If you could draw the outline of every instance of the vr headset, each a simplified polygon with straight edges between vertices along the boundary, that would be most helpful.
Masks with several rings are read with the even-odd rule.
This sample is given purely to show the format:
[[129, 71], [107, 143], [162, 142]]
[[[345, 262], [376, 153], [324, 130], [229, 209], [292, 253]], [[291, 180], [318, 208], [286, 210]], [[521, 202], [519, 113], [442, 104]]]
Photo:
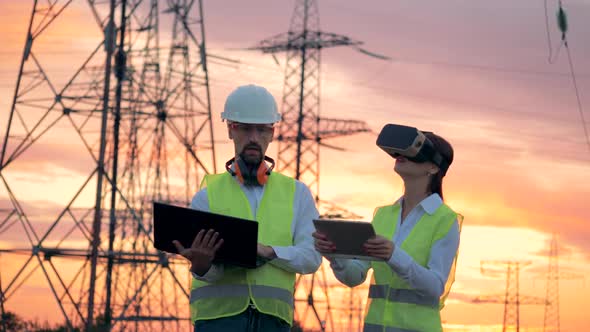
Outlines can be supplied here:
[[381, 131], [377, 139], [376, 144], [387, 153], [394, 158], [399, 156], [403, 156], [409, 160], [414, 162], [421, 163], [429, 161], [438, 166], [444, 174], [449, 167], [449, 163], [435, 148], [432, 142], [423, 134], [428, 132], [422, 132], [416, 128], [412, 127], [394, 124], [387, 124]]

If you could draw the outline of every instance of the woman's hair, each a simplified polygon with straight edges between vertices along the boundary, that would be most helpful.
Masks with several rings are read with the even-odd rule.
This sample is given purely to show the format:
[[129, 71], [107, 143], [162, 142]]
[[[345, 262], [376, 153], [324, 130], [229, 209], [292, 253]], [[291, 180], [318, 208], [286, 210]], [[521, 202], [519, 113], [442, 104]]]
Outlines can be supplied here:
[[[435, 134], [430, 132], [426, 132], [425, 135], [433, 144], [436, 151], [438, 151], [448, 163], [449, 167], [453, 161], [454, 153], [453, 148], [450, 143], [443, 138]], [[431, 178], [431, 180], [428, 188], [431, 193], [437, 193], [444, 201], [442, 184], [443, 180], [448, 168], [446, 169], [441, 169], [435, 174]]]

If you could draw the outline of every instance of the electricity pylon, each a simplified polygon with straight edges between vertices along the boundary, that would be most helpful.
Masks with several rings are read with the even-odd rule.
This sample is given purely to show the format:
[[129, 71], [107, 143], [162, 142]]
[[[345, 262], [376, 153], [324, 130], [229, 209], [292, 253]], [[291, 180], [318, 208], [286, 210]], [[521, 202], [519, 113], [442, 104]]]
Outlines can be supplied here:
[[498, 270], [489, 268], [495, 266], [505, 267], [506, 283], [505, 294], [491, 295], [484, 295], [476, 297], [472, 301], [475, 303], [503, 303], [504, 307], [503, 328], [502, 332], [514, 331], [519, 332], [521, 324], [520, 321], [520, 305], [541, 305], [545, 304], [545, 299], [534, 297], [521, 294], [520, 289], [520, 272], [523, 267], [532, 263], [529, 261], [481, 261], [481, 273], [498, 275]]
[[556, 236], [554, 234], [550, 242], [549, 259], [546, 288], [546, 302], [544, 312], [544, 325], [543, 332], [560, 332], [559, 302], [559, 278], [558, 255], [558, 249]]
[[[190, 277], [182, 260], [169, 257], [153, 248], [151, 203], [155, 200], [187, 205], [204, 174], [215, 172], [215, 162], [202, 3], [194, 0], [169, 0], [163, 5], [158, 0], [53, 1], [34, 1], [18, 76], [0, 156], [0, 197], [9, 200], [9, 208], [0, 212], [0, 240], [0, 244], [25, 237], [16, 247], [0, 248], [4, 252], [25, 257], [23, 264], [11, 275], [3, 274], [2, 305], [7, 305], [31, 284], [32, 274], [42, 278], [50, 291], [68, 330], [97, 328], [121, 331], [139, 331], [185, 330], [189, 327], [188, 304]], [[49, 51], [37, 46], [68, 18], [66, 14], [83, 15], [83, 7], [87, 8], [88, 28], [96, 24], [97, 41], [79, 67], [73, 64], [67, 47], [56, 52], [57, 45]], [[38, 217], [40, 209], [26, 200], [31, 191], [46, 191], [45, 181], [23, 182], [23, 171], [37, 155], [44, 155], [37, 169], [48, 163], [50, 170], [66, 167], [69, 175], [60, 177], [60, 183], [76, 182], [75, 188], [60, 187], [48, 197], [61, 202]], [[47, 57], [65, 53], [64, 61], [70, 61], [73, 69], [64, 84], [46, 67]], [[65, 166], [60, 158], [74, 160]], [[165, 31], [162, 16], [168, 17]], [[29, 179], [37, 175], [28, 170]]]
[[546, 277], [546, 293], [544, 313], [544, 323], [543, 332], [560, 332], [560, 327], [559, 284], [561, 280], [584, 279], [584, 275], [559, 270], [559, 249], [557, 236], [554, 232], [549, 244], [548, 271]]
[[[320, 80], [321, 50], [328, 47], [349, 46], [365, 54], [382, 59], [389, 58], [366, 51], [361, 48], [362, 42], [353, 40], [347, 36], [320, 31], [318, 3], [314, 0], [297, 0], [288, 32], [263, 40], [249, 50], [259, 50], [276, 58], [275, 54], [285, 52], [287, 56], [281, 109], [282, 117], [278, 132], [278, 152], [277, 169], [303, 182], [309, 187], [320, 206], [320, 210], [325, 217], [360, 218], [345, 209], [339, 208], [332, 204], [325, 204], [319, 197], [320, 163], [320, 146], [328, 146], [322, 141], [329, 138], [371, 131], [365, 121], [325, 118], [320, 116]], [[309, 322], [308, 315], [313, 314], [316, 323], [313, 327], [323, 331], [333, 329], [331, 307], [323, 264], [318, 272], [310, 276], [298, 276], [296, 287], [296, 300], [301, 293], [301, 288], [305, 289], [305, 298], [298, 298], [306, 304], [304, 308], [296, 307], [296, 319], [301, 322]]]

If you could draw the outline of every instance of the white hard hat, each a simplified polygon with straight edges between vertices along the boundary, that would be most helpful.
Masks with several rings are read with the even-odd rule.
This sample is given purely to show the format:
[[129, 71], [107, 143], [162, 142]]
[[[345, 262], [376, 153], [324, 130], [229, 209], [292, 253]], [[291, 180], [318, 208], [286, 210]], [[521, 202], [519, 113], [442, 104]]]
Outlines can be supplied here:
[[277, 109], [277, 105], [274, 98], [266, 88], [250, 84], [238, 87], [228, 96], [225, 103], [224, 110], [221, 114], [222, 119], [236, 122], [254, 124], [269, 124], [279, 122], [281, 117]]

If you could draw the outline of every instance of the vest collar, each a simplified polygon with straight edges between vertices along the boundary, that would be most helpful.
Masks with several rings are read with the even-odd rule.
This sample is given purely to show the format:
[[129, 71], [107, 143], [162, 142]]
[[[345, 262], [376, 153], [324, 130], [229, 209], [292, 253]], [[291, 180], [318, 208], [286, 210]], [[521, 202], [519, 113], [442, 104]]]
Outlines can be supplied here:
[[[418, 205], [422, 209], [428, 214], [433, 215], [436, 211], [443, 203], [442, 199], [440, 197], [437, 193], [433, 193], [421, 201]], [[402, 205], [401, 204], [403, 200], [403, 196], [402, 196], [394, 203]]]

